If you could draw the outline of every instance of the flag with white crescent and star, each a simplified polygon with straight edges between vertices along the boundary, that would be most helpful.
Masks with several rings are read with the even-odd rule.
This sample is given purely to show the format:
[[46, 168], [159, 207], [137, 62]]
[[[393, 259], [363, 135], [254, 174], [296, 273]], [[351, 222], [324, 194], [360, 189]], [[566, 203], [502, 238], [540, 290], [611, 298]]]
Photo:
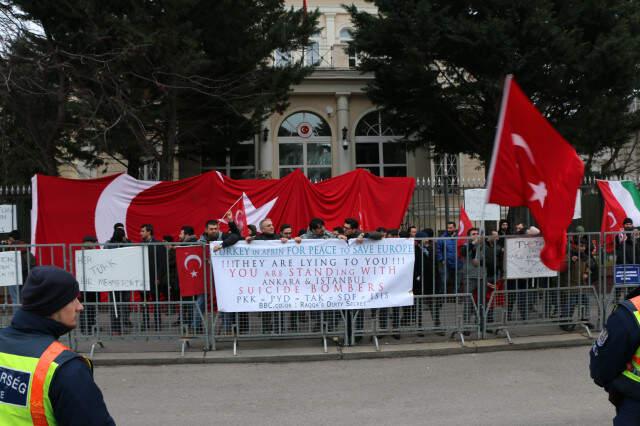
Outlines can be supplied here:
[[584, 172], [584, 164], [574, 149], [551, 125], [536, 108], [515, 82], [511, 76], [507, 76], [503, 96], [502, 105], [487, 184], [487, 202], [512, 207], [525, 206], [529, 208], [539, 227], [546, 242], [540, 256], [543, 263], [552, 270], [560, 271], [565, 267], [566, 247], [567, 241], [566, 232], [573, 219], [576, 197]]
[[202, 246], [192, 246], [190, 247], [178, 247], [175, 249], [176, 257], [176, 268], [178, 272], [178, 277], [180, 296], [183, 297], [194, 296], [204, 294], [204, 288], [205, 282], [204, 275], [206, 271], [205, 251]]

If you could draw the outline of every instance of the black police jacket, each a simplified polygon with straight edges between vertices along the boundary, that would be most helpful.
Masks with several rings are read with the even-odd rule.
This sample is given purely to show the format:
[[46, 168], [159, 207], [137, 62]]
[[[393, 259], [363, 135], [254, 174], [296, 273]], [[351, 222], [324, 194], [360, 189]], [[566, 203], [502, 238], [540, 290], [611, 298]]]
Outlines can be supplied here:
[[[58, 367], [52, 379], [49, 390], [49, 396], [56, 420], [61, 425], [83, 426], [96, 425], [115, 425], [114, 421], [109, 414], [101, 392], [93, 380], [92, 371], [87, 362], [78, 355], [69, 354], [69, 359]], [[56, 321], [19, 309], [14, 315], [10, 327], [0, 330], [0, 352], [10, 353], [32, 357], [39, 357], [50, 344], [64, 334], [70, 331], [67, 327]]]
[[[622, 375], [635, 352], [640, 346], [640, 326], [631, 311], [624, 306], [618, 305], [607, 321], [606, 326], [592, 347], [590, 353], [590, 371], [591, 377], [597, 385], [603, 387], [607, 392], [619, 394], [640, 401], [640, 384]], [[640, 287], [628, 295], [627, 300], [640, 294]]]

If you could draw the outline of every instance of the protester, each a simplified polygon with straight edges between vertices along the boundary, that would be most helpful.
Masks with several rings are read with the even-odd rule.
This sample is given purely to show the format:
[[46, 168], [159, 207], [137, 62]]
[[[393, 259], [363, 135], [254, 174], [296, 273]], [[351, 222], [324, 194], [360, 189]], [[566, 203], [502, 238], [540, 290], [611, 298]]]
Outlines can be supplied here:
[[[289, 240], [287, 238], [275, 233], [275, 228], [271, 219], [269, 218], [265, 218], [259, 222], [260, 233], [254, 237], [247, 237], [246, 240], [249, 243], [254, 240], [261, 241], [275, 241], [279, 240], [283, 243], [285, 243]], [[272, 334], [282, 329], [284, 323], [282, 313], [276, 312], [262, 312], [262, 326], [264, 334]], [[278, 319], [277, 324], [273, 324], [275, 319]]]
[[411, 225], [409, 226], [408, 226], [407, 230], [409, 238], [416, 238], [418, 230], [416, 226]]
[[441, 234], [436, 246], [437, 260], [441, 265], [441, 278], [447, 292], [454, 292], [458, 289], [456, 281], [460, 276], [462, 265], [462, 261], [458, 255], [457, 241], [455, 238], [457, 235], [456, 224], [453, 222], [448, 222], [446, 231]]
[[[196, 307], [189, 307], [185, 309], [183, 307], [184, 302], [195, 302], [194, 296], [189, 296], [185, 298], [180, 297], [181, 303], [179, 312], [180, 318], [172, 325], [177, 326], [185, 325], [189, 327], [193, 325], [194, 311]], [[178, 236], [178, 241], [181, 243], [198, 243], [198, 238], [195, 234], [194, 228], [189, 225], [183, 225], [180, 230]]]
[[325, 223], [322, 219], [318, 218], [314, 218], [310, 221], [308, 231], [299, 237], [296, 237], [295, 241], [299, 243], [303, 239], [333, 239], [337, 237], [325, 229]]
[[287, 224], [282, 224], [280, 227], [280, 235], [285, 238], [290, 239], [294, 238], [293, 237], [293, 229], [291, 225]]
[[[145, 330], [149, 327], [149, 309], [153, 310], [155, 331], [161, 331], [162, 325], [160, 307], [160, 301], [167, 298], [168, 294], [168, 290], [165, 278], [166, 278], [167, 259], [165, 246], [158, 241], [154, 236], [154, 229], [152, 224], [143, 224], [140, 229], [141, 243], [148, 245], [149, 278], [152, 290], [144, 292], [144, 301], [142, 309], [143, 317], [142, 329]], [[150, 306], [151, 301], [156, 301], [155, 306]]]
[[560, 324], [560, 328], [565, 331], [573, 331], [575, 327], [573, 316], [577, 306], [581, 316], [580, 321], [587, 326], [592, 327], [587, 317], [589, 312], [589, 292], [578, 287], [589, 287], [593, 285], [597, 274], [598, 265], [596, 260], [591, 254], [588, 249], [589, 242], [587, 237], [584, 237], [579, 240], [578, 252], [571, 255], [567, 269], [561, 273], [560, 280], [560, 286], [567, 288], [561, 291], [560, 296], [560, 320], [568, 323], [564, 324]]
[[[14, 315], [10, 327], [0, 330], [0, 367], [5, 375], [12, 376], [12, 386], [4, 386], [3, 400], [12, 402], [3, 404], [0, 410], [0, 423], [7, 425], [32, 424], [43, 425], [56, 423], [62, 425], [116, 425], [107, 409], [102, 394], [93, 379], [93, 366], [90, 360], [81, 356], [58, 342], [59, 338], [77, 327], [77, 314], [83, 311], [83, 306], [78, 299], [79, 284], [71, 274], [59, 268], [50, 266], [41, 266], [32, 268], [23, 288], [23, 305]], [[22, 385], [28, 388], [28, 393], [20, 390]]]
[[640, 263], [640, 233], [634, 226], [633, 220], [630, 218], [625, 218], [623, 222], [623, 227], [624, 233], [619, 234], [616, 239], [615, 253], [616, 255], [616, 264], [636, 264]]
[[[132, 300], [132, 292], [126, 291], [113, 291], [110, 296], [114, 298], [113, 301], [115, 305], [114, 309], [110, 309], [110, 317], [112, 334], [117, 335], [133, 327], [129, 317], [129, 308], [127, 304]], [[131, 242], [126, 236], [124, 225], [116, 222], [112, 236], [104, 245], [104, 249], [113, 249], [128, 246]]]
[[[3, 247], [1, 251], [12, 251], [20, 253], [20, 266], [23, 280], [25, 280], [29, 272], [33, 259], [25, 242], [21, 240], [21, 236], [19, 230], [12, 230], [8, 235], [8, 239], [3, 242], [7, 247]], [[14, 306], [14, 311], [21, 302], [21, 298], [20, 293], [21, 285], [12, 285], [7, 287], [11, 302]], [[23, 246], [21, 247], [15, 247], [17, 246]]]
[[[206, 222], [205, 227], [205, 231], [201, 236], [198, 242], [206, 244], [217, 241], [221, 241], [222, 243], [214, 246], [213, 251], [215, 252], [234, 245], [242, 238], [240, 230], [233, 220], [233, 216], [230, 211], [226, 213], [225, 218], [229, 227], [229, 233], [224, 233], [219, 230], [219, 224], [218, 220], [212, 219]], [[206, 299], [205, 294], [197, 295], [195, 310], [194, 309], [192, 328], [197, 331], [201, 326], [201, 321], [206, 308]], [[237, 315], [240, 322], [238, 331], [245, 332], [248, 330], [248, 317], [246, 313]], [[232, 313], [227, 314], [221, 313], [224, 331], [230, 330], [232, 320], [234, 316]], [[210, 268], [210, 259], [207, 259], [207, 269]]]
[[[434, 235], [433, 230], [428, 228], [424, 231], [416, 232], [414, 273], [413, 290], [414, 296], [426, 296], [426, 298], [418, 298], [413, 306], [408, 308], [408, 312], [411, 317], [416, 316], [416, 324], [419, 330], [424, 327], [424, 320], [423, 315], [425, 308], [430, 310], [434, 326], [437, 329], [441, 327], [441, 320], [440, 315], [444, 300], [437, 295], [445, 294], [440, 275], [437, 270], [438, 264], [435, 259], [435, 256], [432, 239]], [[441, 336], [445, 333], [439, 330], [435, 333]], [[418, 332], [419, 337], [424, 336], [424, 332]]]
[[[96, 325], [97, 305], [99, 301], [99, 292], [84, 292], [80, 295], [84, 308], [80, 315], [80, 329], [81, 333], [87, 335], [92, 333]], [[88, 250], [99, 249], [100, 247], [95, 236], [91, 235], [88, 235], [83, 238], [82, 250]]]
[[[468, 241], [461, 249], [461, 254], [464, 259], [464, 265], [463, 274], [465, 286], [463, 292], [472, 294], [480, 289], [480, 284], [485, 282], [486, 275], [484, 254], [484, 242], [477, 228], [471, 228], [467, 231]], [[464, 325], [468, 325], [471, 320], [471, 316], [473, 309], [473, 305], [472, 301], [465, 297], [463, 315]], [[465, 330], [464, 335], [471, 334]]]

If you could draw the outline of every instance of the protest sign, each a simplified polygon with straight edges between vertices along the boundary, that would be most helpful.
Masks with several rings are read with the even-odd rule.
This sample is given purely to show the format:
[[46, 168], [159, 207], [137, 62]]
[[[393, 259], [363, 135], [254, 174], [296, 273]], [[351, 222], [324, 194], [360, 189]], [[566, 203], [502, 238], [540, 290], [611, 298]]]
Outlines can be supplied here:
[[21, 285], [23, 281], [22, 272], [22, 265], [21, 252], [16, 250], [17, 251], [12, 251], [0, 252], [0, 286], [6, 286]]
[[[495, 204], [486, 204], [486, 189], [466, 189], [464, 192], [464, 207], [469, 218], [474, 221], [484, 220], [489, 221], [496, 221], [500, 220], [500, 207]], [[484, 219], [483, 216], [483, 207], [484, 209]]]
[[148, 246], [134, 246], [114, 249], [101, 249], [79, 250], [75, 252], [75, 265], [76, 277], [80, 285], [80, 290], [93, 292], [114, 291], [141, 291], [150, 289]]
[[17, 214], [16, 205], [8, 204], [0, 204], [0, 233], [8, 233], [13, 230], [17, 229]]
[[615, 265], [615, 285], [636, 285], [640, 284], [640, 265], [634, 264], [628, 264], [626, 265]]
[[303, 240], [300, 244], [290, 241], [284, 244], [279, 241], [255, 241], [249, 244], [242, 242], [214, 253], [213, 248], [220, 242], [213, 242], [210, 247], [218, 307], [223, 312], [281, 311], [362, 309], [413, 305], [412, 289], [414, 260], [414, 244], [412, 239], [386, 239], [379, 241], [349, 242], [338, 240]]
[[518, 279], [540, 277], [556, 277], [558, 273], [546, 267], [540, 260], [540, 252], [544, 245], [544, 241], [542, 237], [526, 237], [522, 238], [507, 238], [505, 241], [505, 257], [506, 279]]

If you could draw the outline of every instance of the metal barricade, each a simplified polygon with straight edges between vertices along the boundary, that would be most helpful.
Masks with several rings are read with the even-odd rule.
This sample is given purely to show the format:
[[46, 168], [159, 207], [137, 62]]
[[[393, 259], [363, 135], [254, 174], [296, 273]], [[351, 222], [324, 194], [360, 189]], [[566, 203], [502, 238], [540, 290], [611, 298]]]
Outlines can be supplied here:
[[2, 289], [0, 293], [2, 300], [0, 307], [0, 327], [9, 326], [14, 312], [20, 307], [21, 303], [22, 286], [31, 270], [35, 266], [53, 265], [66, 269], [65, 245], [61, 244], [29, 244], [13, 241], [2, 241], [0, 245], [0, 267], [2, 271]]
[[[71, 335], [74, 348], [83, 342], [89, 343], [91, 357], [98, 346], [104, 349], [106, 342], [125, 342], [158, 340], [177, 341], [182, 355], [193, 340], [202, 340], [205, 351], [209, 349], [210, 317], [206, 309], [211, 298], [206, 259], [208, 247], [202, 244], [191, 244], [153, 242], [142, 244], [120, 243], [90, 243], [69, 245], [70, 270], [78, 277], [84, 309], [80, 314], [79, 325]], [[96, 257], [100, 254], [94, 254], [93, 250], [113, 250], [131, 249], [124, 255], [140, 261], [140, 265], [132, 265], [131, 272], [135, 279], [149, 282], [147, 290], [122, 287], [122, 283], [100, 279], [101, 269], [124, 267], [117, 262], [127, 262], [128, 260], [113, 260], [102, 263]], [[181, 297], [178, 279], [178, 268], [188, 267], [204, 278], [204, 286], [201, 293], [193, 296]], [[198, 261], [191, 265], [176, 265], [176, 250], [189, 246], [196, 247]], [[138, 345], [130, 343], [125, 348], [136, 350]], [[124, 290], [112, 290], [120, 285]]]
[[321, 339], [325, 354], [328, 350], [328, 338], [342, 338], [346, 343], [347, 339], [346, 330], [346, 321], [349, 315], [344, 311], [336, 310], [334, 311], [287, 311], [265, 312], [240, 312], [234, 313], [218, 312], [215, 318], [213, 326], [214, 336], [214, 342], [229, 341], [233, 342], [234, 355], [237, 354], [239, 341], [244, 340], [310, 339]]

